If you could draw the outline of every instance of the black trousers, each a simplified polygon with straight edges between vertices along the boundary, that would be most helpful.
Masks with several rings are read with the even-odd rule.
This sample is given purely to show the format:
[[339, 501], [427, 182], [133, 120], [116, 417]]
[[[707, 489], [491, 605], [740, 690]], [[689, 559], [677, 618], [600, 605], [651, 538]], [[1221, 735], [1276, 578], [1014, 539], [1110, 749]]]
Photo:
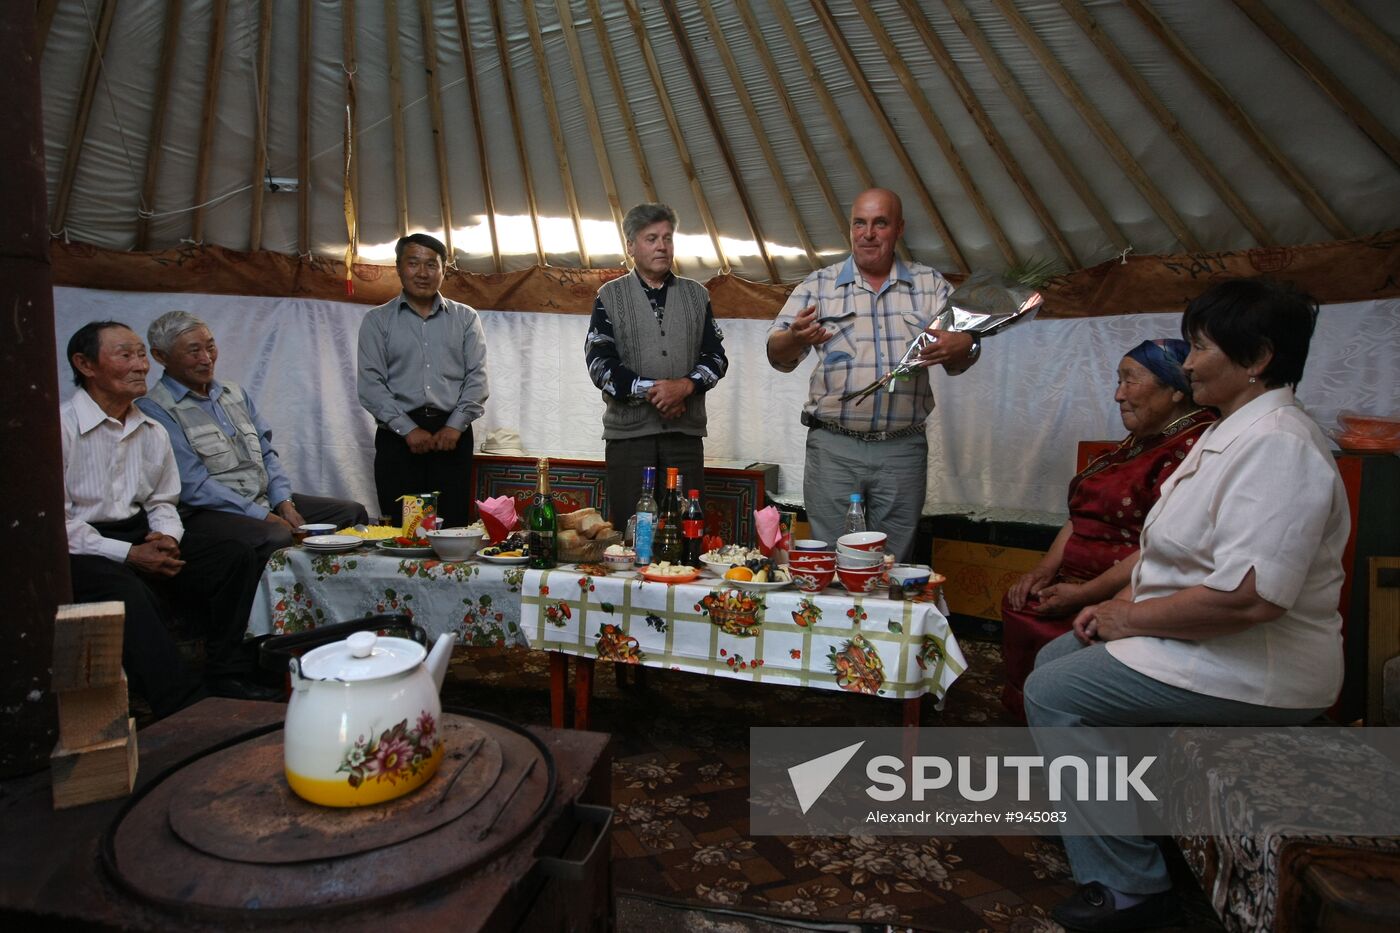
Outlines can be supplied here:
[[635, 511], [641, 492], [643, 467], [657, 467], [656, 487], [653, 491], [659, 506], [665, 489], [666, 468], [673, 467], [680, 471], [686, 487], [704, 490], [704, 461], [703, 438], [689, 435], [663, 433], [638, 438], [606, 441], [605, 450], [607, 473], [608, 518], [617, 530], [622, 530]]
[[[181, 517], [187, 531], [214, 538], [229, 538], [252, 547], [257, 554], [260, 568], [274, 551], [292, 544], [292, 533], [282, 524], [252, 518], [239, 514], [208, 509], [181, 509]], [[364, 505], [352, 501], [294, 493], [292, 498], [297, 510], [308, 523], [330, 523], [339, 528], [369, 521]]]
[[[380, 426], [375, 438], [375, 479], [381, 515], [389, 519], [389, 524], [398, 524], [403, 509], [399, 497], [439, 491], [438, 513], [445, 525], [453, 526], [466, 525], [470, 520], [472, 502], [471, 479], [473, 436], [470, 425], [463, 433], [455, 450], [413, 454], [404, 439], [391, 430]], [[447, 413], [429, 413], [419, 409], [408, 413], [419, 427], [433, 434], [446, 424]]]
[[[203, 695], [200, 681], [182, 661], [169, 627], [168, 606], [173, 606], [198, 629], [206, 644], [206, 677], [246, 676], [254, 670], [252, 654], [242, 647], [261, 567], [252, 548], [230, 539], [219, 540], [187, 530], [180, 544], [180, 557], [186, 564], [173, 578], [139, 573], [129, 565], [94, 555], [69, 555], [75, 601], [84, 602], [115, 600], [125, 602], [126, 614], [122, 662], [134, 689], [148, 700], [157, 716], [165, 716]], [[127, 521], [94, 525], [104, 536], [139, 544], [150, 533], [144, 511]]]

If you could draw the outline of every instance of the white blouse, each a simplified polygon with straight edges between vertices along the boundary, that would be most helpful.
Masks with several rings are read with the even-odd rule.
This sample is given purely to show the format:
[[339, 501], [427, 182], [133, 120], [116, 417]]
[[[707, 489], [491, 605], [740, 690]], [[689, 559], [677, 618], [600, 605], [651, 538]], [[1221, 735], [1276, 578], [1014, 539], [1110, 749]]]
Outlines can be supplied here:
[[1132, 589], [1135, 602], [1166, 596], [1199, 584], [1225, 593], [1236, 590], [1252, 567], [1258, 596], [1287, 611], [1280, 617], [1245, 630], [1200, 641], [1141, 636], [1110, 641], [1107, 649], [1122, 663], [1158, 681], [1206, 695], [1277, 708], [1303, 709], [1329, 707], [1340, 689], [1343, 675], [1341, 619], [1337, 609], [1343, 577], [1342, 555], [1351, 525], [1344, 486], [1330, 450], [1315, 423], [1299, 408], [1289, 387], [1266, 392], [1208, 429], [1162, 489], [1161, 496], [1145, 520]]

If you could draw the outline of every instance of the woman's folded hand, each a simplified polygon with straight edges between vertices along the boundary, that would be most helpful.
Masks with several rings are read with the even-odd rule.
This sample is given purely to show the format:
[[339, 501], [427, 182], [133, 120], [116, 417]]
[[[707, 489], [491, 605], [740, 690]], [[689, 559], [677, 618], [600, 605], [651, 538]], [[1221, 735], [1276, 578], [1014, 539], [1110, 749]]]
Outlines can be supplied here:
[[1007, 591], [1007, 598], [1012, 608], [1019, 611], [1025, 608], [1028, 597], [1037, 594], [1040, 590], [1053, 576], [1053, 572], [1039, 566], [1020, 576]]

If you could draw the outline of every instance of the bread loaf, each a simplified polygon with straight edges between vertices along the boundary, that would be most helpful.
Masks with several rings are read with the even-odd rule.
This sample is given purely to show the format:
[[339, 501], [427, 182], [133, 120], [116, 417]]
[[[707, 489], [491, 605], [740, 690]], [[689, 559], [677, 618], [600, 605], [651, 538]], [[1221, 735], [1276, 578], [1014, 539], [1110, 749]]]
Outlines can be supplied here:
[[584, 522], [590, 518], [601, 522], [601, 517], [596, 508], [582, 508], [571, 512], [558, 514], [558, 527], [562, 530], [579, 531], [583, 530]]

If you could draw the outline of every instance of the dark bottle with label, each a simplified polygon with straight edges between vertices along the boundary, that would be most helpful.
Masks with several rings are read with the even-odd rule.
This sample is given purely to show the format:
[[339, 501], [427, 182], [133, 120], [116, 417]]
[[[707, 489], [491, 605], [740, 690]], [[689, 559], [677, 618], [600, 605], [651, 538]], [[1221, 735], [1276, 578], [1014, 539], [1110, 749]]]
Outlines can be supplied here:
[[703, 543], [704, 531], [704, 518], [700, 503], [700, 494], [698, 489], [690, 489], [682, 519], [682, 563], [698, 569], [704, 568], [701, 556], [704, 551]]
[[681, 518], [681, 493], [677, 486], [677, 468], [667, 468], [667, 489], [661, 505], [661, 512], [653, 550], [653, 561], [680, 564], [682, 555]]
[[530, 552], [528, 566], [537, 569], [548, 569], [556, 566], [557, 513], [550, 490], [548, 471], [549, 467], [548, 458], [541, 458], [538, 462], [537, 488], [526, 516], [526, 529], [528, 536]]

